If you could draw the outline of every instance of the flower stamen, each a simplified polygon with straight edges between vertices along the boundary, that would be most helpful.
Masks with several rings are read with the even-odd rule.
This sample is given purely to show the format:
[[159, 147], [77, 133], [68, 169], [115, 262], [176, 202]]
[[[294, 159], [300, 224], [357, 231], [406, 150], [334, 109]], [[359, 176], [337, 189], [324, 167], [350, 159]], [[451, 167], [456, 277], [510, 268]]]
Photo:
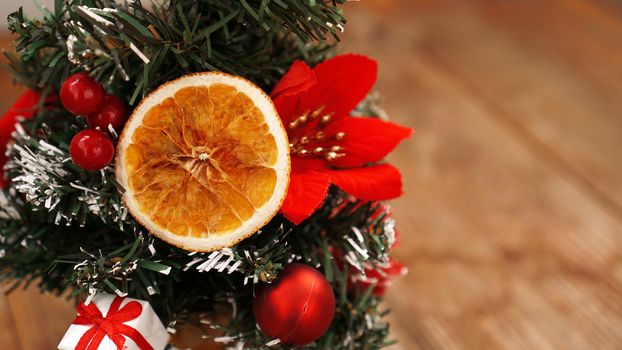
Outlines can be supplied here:
[[[299, 157], [314, 158], [321, 158], [330, 161], [340, 158], [346, 155], [342, 146], [326, 143], [333, 143], [336, 141], [341, 141], [345, 136], [345, 132], [338, 132], [331, 136], [327, 137], [325, 130], [317, 130], [318, 128], [323, 129], [327, 127], [334, 119], [332, 113], [323, 114], [324, 107], [320, 107], [312, 111], [307, 111], [290, 122], [288, 127], [291, 138], [290, 145], [291, 153]], [[312, 127], [310, 123], [319, 118], [317, 124]]]

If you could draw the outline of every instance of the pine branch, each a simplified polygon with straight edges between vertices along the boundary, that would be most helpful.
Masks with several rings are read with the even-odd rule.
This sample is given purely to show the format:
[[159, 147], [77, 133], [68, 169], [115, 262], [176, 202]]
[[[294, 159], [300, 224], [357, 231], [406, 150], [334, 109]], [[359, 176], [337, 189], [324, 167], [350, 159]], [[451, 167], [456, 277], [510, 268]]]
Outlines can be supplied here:
[[58, 89], [62, 81], [72, 72], [87, 70], [117, 95], [126, 96], [130, 104], [134, 104], [149, 91], [163, 83], [190, 72], [217, 70], [243, 76], [266, 88], [274, 84], [295, 59], [303, 59], [311, 63], [319, 62], [331, 52], [331, 45], [322, 40], [328, 35], [335, 37], [345, 22], [340, 9], [335, 5], [346, 0], [300, 2], [296, 0], [263, 1], [251, 0], [240, 1], [210, 0], [169, 0], [151, 10], [136, 2], [118, 4], [112, 0], [56, 0], [55, 12], [46, 11], [43, 20], [29, 20], [21, 9], [9, 16], [9, 29], [18, 36], [16, 48], [17, 54], [5, 53], [9, 60], [9, 67], [17, 81], [32, 88], [41, 89], [48, 86]]
[[[67, 132], [57, 134], [44, 124], [38, 130], [38, 137], [30, 136], [19, 123], [14, 134], [14, 142], [8, 150], [9, 160], [5, 167], [14, 189], [24, 195], [25, 201], [31, 205], [32, 210], [49, 214], [49, 221], [58, 224], [77, 224], [84, 227], [89, 220], [101, 221], [122, 230], [127, 226], [127, 230], [137, 229], [138, 225], [128, 215], [127, 210], [121, 201], [112, 166], [108, 166], [99, 172], [92, 172], [81, 169], [72, 162], [69, 155], [69, 142], [73, 133], [78, 130], [77, 123], [71, 121], [66, 127]], [[66, 120], [75, 120], [76, 117], [64, 115]], [[50, 109], [45, 114], [54, 113]], [[25, 127], [34, 123], [29, 121]]]
[[[270, 281], [276, 277], [282, 266], [294, 261], [299, 261], [319, 268], [333, 286], [337, 299], [336, 315], [332, 325], [324, 336], [316, 342], [302, 348], [305, 349], [378, 349], [392, 344], [387, 340], [388, 326], [382, 319], [387, 311], [380, 308], [380, 298], [371, 295], [373, 288], [359, 290], [357, 286], [351, 284], [352, 277], [365, 273], [363, 267], [380, 267], [386, 263], [388, 250], [394, 241], [393, 219], [388, 218], [389, 208], [379, 202], [363, 203], [352, 199], [333, 187], [328, 200], [320, 210], [302, 224], [296, 227], [287, 236], [277, 235], [278, 242], [273, 249], [279, 252], [273, 259], [269, 251], [256, 254], [258, 263], [268, 269], [264, 275], [269, 277], [264, 279], [255, 277], [255, 280]], [[235, 306], [231, 321], [228, 325], [222, 325], [226, 331], [224, 336], [215, 339], [233, 347], [248, 349], [264, 349], [267, 343], [274, 344], [256, 328], [252, 312], [253, 286], [246, 286], [233, 293], [226, 293], [220, 300], [234, 300]], [[276, 239], [270, 234], [263, 236], [265, 232], [244, 242], [254, 248], [252, 241], [261, 239], [268, 241]], [[345, 263], [333, 258], [337, 250], [347, 257]], [[288, 347], [276, 344], [269, 348], [286, 350]], [[241, 245], [233, 249], [245, 249]]]
[[[54, 133], [47, 129], [38, 116], [23, 125], [38, 131], [38, 137], [30, 136], [19, 126], [9, 153], [11, 159], [7, 167], [13, 177], [13, 193], [6, 193], [0, 201], [8, 204], [0, 234], [0, 251], [6, 254], [0, 261], [0, 279], [30, 281], [40, 279], [39, 288], [61, 294], [69, 289], [76, 298], [82, 298], [96, 290], [131, 296], [149, 301], [163, 320], [172, 327], [179, 323], [197, 323], [196, 313], [208, 313], [225, 300], [235, 302], [236, 311], [230, 323], [218, 326], [226, 330], [226, 336], [218, 340], [239, 343], [250, 349], [260, 349], [269, 341], [257, 330], [251, 312], [251, 302], [255, 283], [273, 281], [288, 263], [298, 261], [320, 268], [334, 288], [338, 297], [336, 321], [326, 335], [306, 349], [322, 349], [328, 346], [344, 349], [361, 348], [378, 349], [386, 345], [387, 327], [382, 320], [384, 313], [378, 306], [379, 300], [365, 291], [349, 288], [352, 278], [363, 276], [367, 268], [382, 267], [388, 260], [388, 251], [394, 240], [393, 220], [389, 216], [389, 208], [378, 202], [359, 202], [333, 187], [323, 207], [301, 225], [294, 226], [279, 215], [259, 233], [233, 247], [210, 253], [189, 253], [130, 228], [136, 225], [130, 217], [120, 221], [119, 207], [108, 207], [108, 203], [120, 203], [119, 193], [114, 189], [112, 173], [84, 172], [68, 162], [67, 143], [74, 128], [80, 128], [80, 119], [55, 126], [66, 132]], [[69, 223], [80, 223], [84, 228], [58, 226], [55, 221], [59, 215]], [[54, 114], [54, 108], [45, 111], [48, 117]], [[99, 191], [89, 198], [84, 192]], [[343, 261], [335, 261], [335, 254], [343, 257]], [[86, 213], [81, 221], [76, 213]], [[79, 208], [68, 212], [60, 208]], [[100, 219], [111, 225], [102, 227]], [[24, 193], [23, 200], [15, 189]]]

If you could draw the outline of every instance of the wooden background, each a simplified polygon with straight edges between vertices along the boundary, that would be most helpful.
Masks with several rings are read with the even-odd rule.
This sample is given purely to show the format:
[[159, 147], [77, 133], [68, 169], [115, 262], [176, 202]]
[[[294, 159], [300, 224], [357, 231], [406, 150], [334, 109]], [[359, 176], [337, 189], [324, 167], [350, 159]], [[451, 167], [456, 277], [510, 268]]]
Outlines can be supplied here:
[[[418, 133], [395, 152], [391, 160], [403, 170], [406, 195], [394, 204], [403, 240], [395, 255], [408, 265], [411, 273], [396, 284], [388, 295], [388, 306], [393, 308], [393, 334], [401, 340], [401, 349], [622, 349], [622, 4], [615, 0], [366, 0], [346, 6], [349, 19], [341, 51], [366, 53], [379, 60], [381, 69], [378, 88], [385, 95], [385, 107], [396, 121], [416, 128]], [[53, 350], [74, 314], [69, 304], [31, 290], [0, 298], [0, 349]], [[18, 92], [1, 75], [3, 110]]]

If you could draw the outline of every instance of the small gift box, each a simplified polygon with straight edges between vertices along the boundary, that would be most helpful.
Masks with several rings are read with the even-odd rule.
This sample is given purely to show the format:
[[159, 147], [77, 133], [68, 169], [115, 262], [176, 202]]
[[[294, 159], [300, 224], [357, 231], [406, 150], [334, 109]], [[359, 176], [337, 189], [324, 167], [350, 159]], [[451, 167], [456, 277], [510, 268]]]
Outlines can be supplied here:
[[71, 325], [58, 346], [58, 350], [163, 350], [169, 342], [169, 335], [166, 329], [148, 302], [129, 298], [125, 298], [103, 293], [94, 296], [89, 303], [83, 303], [78, 306], [78, 315]]

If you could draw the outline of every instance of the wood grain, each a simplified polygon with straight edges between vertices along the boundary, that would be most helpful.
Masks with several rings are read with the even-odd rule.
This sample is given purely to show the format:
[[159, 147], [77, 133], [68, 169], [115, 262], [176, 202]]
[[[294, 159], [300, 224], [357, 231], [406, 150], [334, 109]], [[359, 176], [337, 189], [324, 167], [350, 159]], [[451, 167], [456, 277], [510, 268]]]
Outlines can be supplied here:
[[[409, 266], [411, 273], [389, 291], [386, 305], [392, 308], [393, 335], [402, 341], [394, 349], [622, 349], [622, 79], [622, 5], [612, 0], [528, 0], [518, 1], [496, 0], [367, 0], [346, 5], [349, 21], [340, 51], [369, 54], [380, 62], [380, 75], [377, 87], [384, 95], [384, 106], [395, 121], [416, 128], [417, 134], [394, 152], [391, 161], [403, 170], [406, 195], [395, 202], [395, 213], [403, 240], [395, 255]], [[71, 304], [27, 290], [0, 299], [0, 326], [8, 331], [0, 333], [0, 349], [53, 349], [72, 316]], [[7, 90], [6, 76], [0, 75], [0, 86]], [[29, 331], [34, 327], [42, 330], [40, 338]], [[11, 96], [5, 95], [0, 100], [6, 106]]]
[[0, 329], [3, 329], [0, 333], [0, 348], [5, 349], [16, 349], [18, 350], [22, 348], [15, 326], [15, 322], [12, 316], [13, 316], [7, 301], [4, 296], [0, 296]]
[[21, 346], [24, 350], [55, 349], [69, 325], [75, 317], [75, 313], [73, 305], [64, 298], [55, 296], [48, 294], [44, 295], [40, 294], [36, 288], [32, 287], [24, 291], [17, 291], [11, 294], [7, 297], [14, 323], [15, 332], [18, 335]]
[[406, 349], [616, 349], [622, 347], [621, 322], [620, 248], [622, 243], [622, 224], [618, 201], [620, 197], [620, 101], [616, 78], [621, 65], [613, 59], [620, 47], [603, 44], [622, 34], [618, 28], [619, 14], [606, 12], [605, 4], [569, 1], [542, 2], [472, 1], [386, 1], [377, 10], [355, 5], [350, 7], [351, 20], [342, 50], [366, 53], [380, 60], [379, 90], [385, 93], [387, 110], [393, 118], [418, 130], [413, 141], [397, 150], [392, 160], [403, 169], [407, 195], [396, 203], [396, 215], [404, 240], [397, 253], [412, 271], [390, 291], [388, 301], [394, 309], [393, 323]]

